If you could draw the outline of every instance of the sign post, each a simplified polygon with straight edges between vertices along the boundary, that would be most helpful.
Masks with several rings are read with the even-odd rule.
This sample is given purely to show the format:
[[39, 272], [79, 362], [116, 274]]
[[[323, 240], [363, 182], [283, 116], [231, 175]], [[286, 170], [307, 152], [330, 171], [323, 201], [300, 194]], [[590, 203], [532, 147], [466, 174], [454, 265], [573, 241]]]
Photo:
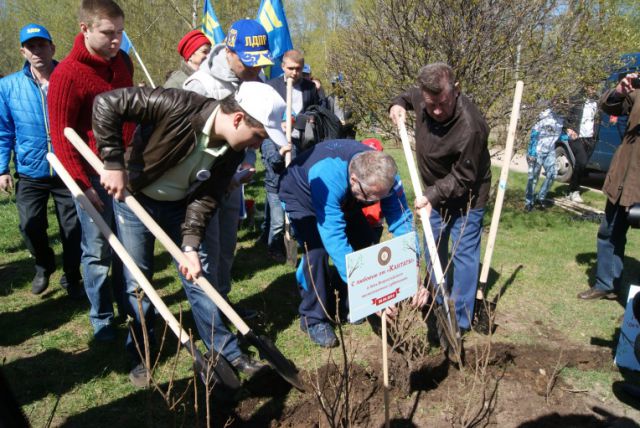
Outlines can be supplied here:
[[387, 345], [387, 323], [384, 309], [416, 294], [418, 283], [418, 258], [416, 233], [412, 232], [347, 255], [346, 262], [348, 279], [349, 321], [354, 322], [377, 312], [382, 312], [382, 348], [385, 415], [385, 426], [389, 428], [389, 411]]

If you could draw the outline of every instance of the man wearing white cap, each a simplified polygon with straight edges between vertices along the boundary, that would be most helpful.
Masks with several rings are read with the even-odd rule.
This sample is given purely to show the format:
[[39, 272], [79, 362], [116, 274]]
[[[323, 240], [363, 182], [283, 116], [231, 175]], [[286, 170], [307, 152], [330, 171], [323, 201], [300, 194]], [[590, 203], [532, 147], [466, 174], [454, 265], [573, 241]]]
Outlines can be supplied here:
[[[128, 88], [108, 92], [96, 98], [93, 115], [93, 128], [99, 152], [105, 163], [105, 170], [101, 175], [101, 183], [115, 200], [114, 207], [119, 235], [124, 245], [147, 277], [152, 276], [154, 238], [122, 200], [125, 187], [132, 192], [172, 238], [181, 245], [192, 266], [179, 266], [181, 280], [191, 306], [199, 333], [208, 349], [214, 348], [238, 370], [252, 375], [262, 368], [264, 364], [253, 360], [239, 349], [237, 339], [228, 329], [218, 309], [192, 280], [202, 274], [208, 275], [199, 258], [199, 248], [208, 222], [224, 197], [230, 182], [243, 158], [245, 149], [259, 147], [263, 139], [269, 138], [284, 146], [287, 142], [280, 125], [286, 107], [284, 101], [270, 86], [257, 82], [243, 83], [237, 94], [218, 101], [190, 92], [172, 89]], [[133, 142], [126, 162], [120, 125], [128, 121], [153, 125], [153, 131], [142, 139]], [[140, 318], [138, 314], [136, 291], [139, 287], [129, 272], [125, 270], [126, 290], [130, 314], [135, 319], [134, 332], [139, 343], [142, 339]], [[126, 345], [138, 362], [130, 374], [131, 381], [138, 386], [146, 384], [146, 370], [135, 351], [134, 341], [130, 334]], [[153, 312], [146, 298], [143, 303], [146, 323], [153, 337]]]

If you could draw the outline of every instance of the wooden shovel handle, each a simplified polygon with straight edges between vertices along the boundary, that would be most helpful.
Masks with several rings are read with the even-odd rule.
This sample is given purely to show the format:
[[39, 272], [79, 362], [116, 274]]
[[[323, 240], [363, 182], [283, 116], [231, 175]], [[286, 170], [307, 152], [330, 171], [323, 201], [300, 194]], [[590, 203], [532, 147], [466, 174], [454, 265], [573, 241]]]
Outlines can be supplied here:
[[[437, 291], [441, 294], [443, 302], [442, 303], [447, 316], [447, 320], [449, 328], [452, 334], [458, 335], [460, 331], [454, 331], [454, 324], [452, 320], [452, 314], [450, 310], [449, 300], [449, 296], [445, 288], [443, 271], [439, 257], [436, 244], [429, 220], [426, 208], [419, 209], [419, 215], [427, 244], [427, 248], [436, 281]], [[398, 122], [398, 128], [405, 156], [407, 162], [411, 180], [416, 197], [423, 195], [421, 183], [414, 160], [404, 122]]]
[[[131, 194], [125, 190], [125, 202], [138, 217], [152, 234], [157, 238], [176, 261], [183, 265], [188, 265], [189, 261], [185, 255], [181, 250]], [[193, 281], [199, 285], [206, 294], [236, 327], [242, 335], [246, 335], [250, 330], [250, 328], [204, 276], [200, 276]], [[90, 149], [72, 128], [65, 128], [64, 133], [67, 138], [97, 172], [103, 171], [103, 164], [97, 156]]]
[[183, 345], [187, 344], [190, 339], [188, 334], [182, 328], [180, 324], [164, 303], [144, 274], [140, 269], [88, 198], [53, 153], [48, 153], [47, 159], [61, 179], [92, 219], [101, 232], [107, 239], [109, 243], [119, 257], [132, 274], [151, 302], [164, 319]]
[[[291, 119], [292, 115], [292, 97], [293, 83], [293, 79], [289, 77], [286, 81], [286, 128], [285, 126], [287, 143], [291, 146], [292, 140], [292, 123]], [[291, 161], [291, 151], [288, 151], [285, 155], [285, 167], [289, 165]]]
[[[439, 285], [444, 283], [444, 276], [438, 253], [436, 244], [427, 213], [426, 208], [419, 209], [420, 217], [427, 244], [429, 254], [433, 268], [436, 281]], [[402, 122], [398, 124], [398, 129], [409, 170], [410, 177], [416, 197], [423, 195], [421, 183], [415, 164], [406, 129], [405, 124]]]

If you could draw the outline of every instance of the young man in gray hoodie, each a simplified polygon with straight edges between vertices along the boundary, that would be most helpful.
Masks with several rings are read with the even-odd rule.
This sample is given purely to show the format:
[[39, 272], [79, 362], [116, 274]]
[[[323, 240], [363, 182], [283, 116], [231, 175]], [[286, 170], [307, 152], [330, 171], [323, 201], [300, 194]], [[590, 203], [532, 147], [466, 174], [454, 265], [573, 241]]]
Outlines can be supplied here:
[[[260, 81], [259, 74], [263, 67], [273, 65], [268, 45], [267, 32], [259, 22], [249, 19], [245, 19], [233, 22], [224, 43], [215, 45], [206, 60], [201, 64], [199, 69], [185, 81], [183, 88], [217, 100], [222, 99], [237, 92], [242, 82], [249, 81]], [[208, 270], [216, 288], [225, 297], [231, 289], [231, 272], [237, 239], [237, 231], [241, 204], [243, 203], [241, 184], [249, 182], [255, 172], [255, 150], [247, 150], [243, 161], [228, 190], [228, 195], [221, 203], [216, 214], [212, 217], [207, 228], [204, 243], [199, 252], [205, 263], [203, 267]], [[257, 312], [240, 308], [235, 308], [244, 319], [255, 317]]]

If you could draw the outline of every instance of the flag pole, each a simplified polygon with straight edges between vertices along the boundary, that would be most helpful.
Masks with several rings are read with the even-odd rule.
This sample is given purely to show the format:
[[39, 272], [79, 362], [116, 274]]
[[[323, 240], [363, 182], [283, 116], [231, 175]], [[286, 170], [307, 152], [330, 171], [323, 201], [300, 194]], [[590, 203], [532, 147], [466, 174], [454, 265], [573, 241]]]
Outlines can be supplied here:
[[156, 86], [142, 60], [134, 46], [132, 42], [130, 45], [133, 52], [142, 69], [146, 76], [146, 77], [152, 88], [156, 89]]

